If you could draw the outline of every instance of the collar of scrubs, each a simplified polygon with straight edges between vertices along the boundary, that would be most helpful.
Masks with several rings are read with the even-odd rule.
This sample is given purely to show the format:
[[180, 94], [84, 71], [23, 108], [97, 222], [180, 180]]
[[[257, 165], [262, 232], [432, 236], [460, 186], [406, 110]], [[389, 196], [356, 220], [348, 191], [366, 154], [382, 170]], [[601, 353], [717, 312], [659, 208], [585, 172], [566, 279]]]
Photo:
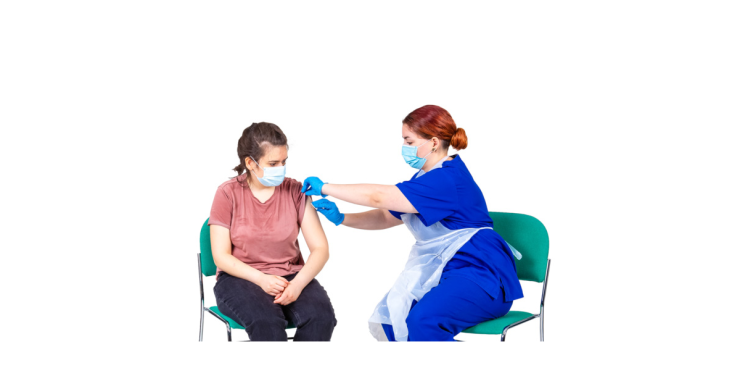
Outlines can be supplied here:
[[[436, 164], [431, 168], [430, 167], [429, 171], [442, 167], [442, 164], [445, 162], [450, 162], [452, 161], [447, 161], [447, 158], [451, 157], [449, 156], [446, 157], [442, 159]], [[416, 178], [420, 177], [426, 173], [428, 173], [421, 169], [419, 169], [418, 174], [417, 172]]]

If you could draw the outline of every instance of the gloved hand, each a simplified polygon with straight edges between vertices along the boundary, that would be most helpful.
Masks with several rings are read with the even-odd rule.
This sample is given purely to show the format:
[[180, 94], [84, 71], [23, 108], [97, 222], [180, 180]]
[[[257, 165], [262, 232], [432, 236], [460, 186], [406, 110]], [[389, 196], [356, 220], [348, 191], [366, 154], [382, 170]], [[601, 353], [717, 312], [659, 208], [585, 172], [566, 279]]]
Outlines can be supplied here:
[[324, 182], [317, 177], [312, 176], [305, 179], [301, 191], [301, 192], [306, 194], [310, 196], [315, 195], [321, 195], [322, 197], [326, 197], [326, 195], [323, 195], [321, 192]]
[[312, 202], [315, 208], [329, 220], [338, 226], [343, 222], [345, 215], [339, 212], [338, 208], [335, 203], [329, 200], [325, 199], [321, 199]]

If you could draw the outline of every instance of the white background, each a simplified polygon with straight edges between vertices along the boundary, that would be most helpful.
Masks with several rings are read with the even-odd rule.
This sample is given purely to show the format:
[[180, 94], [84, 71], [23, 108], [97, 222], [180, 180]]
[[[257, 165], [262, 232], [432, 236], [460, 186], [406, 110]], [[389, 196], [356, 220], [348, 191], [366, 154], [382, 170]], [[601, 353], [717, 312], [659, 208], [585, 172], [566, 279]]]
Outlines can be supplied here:
[[[3, 355], [13, 357], [12, 378], [23, 384], [74, 382], [87, 386], [200, 384], [361, 386], [484, 387], [518, 383], [604, 386], [634, 384], [725, 384], [737, 361], [736, 292], [738, 213], [738, 148], [740, 72], [738, 9], [733, 2], [428, 2], [403, 3], [281, 2], [269, 6], [239, 3], [151, 2], [4, 2], [0, 9], [3, 202]], [[494, 337], [461, 335], [457, 344], [377, 344], [367, 332], [367, 317], [403, 267], [412, 239], [403, 227], [373, 232], [337, 227], [322, 218], [332, 255], [319, 279], [330, 294], [339, 321], [331, 344], [288, 345], [226, 344], [224, 326], [207, 316], [204, 344], [196, 343], [199, 317], [196, 257], [199, 229], [208, 215], [216, 187], [234, 174], [237, 140], [245, 127], [260, 120], [278, 124], [289, 138], [288, 176], [300, 180], [315, 174], [327, 182], [396, 184], [414, 174], [400, 156], [402, 118], [425, 103], [443, 106], [469, 135], [469, 147], [460, 153], [482, 190], [490, 210], [531, 214], [548, 226], [552, 264], [547, 300], [546, 343], [540, 343], [534, 321], [512, 331], [503, 345]], [[525, 300], [515, 302], [514, 310], [537, 310], [540, 285], [525, 283]], [[337, 202], [342, 212], [363, 211], [363, 207]], [[215, 304], [209, 279], [206, 303]]]

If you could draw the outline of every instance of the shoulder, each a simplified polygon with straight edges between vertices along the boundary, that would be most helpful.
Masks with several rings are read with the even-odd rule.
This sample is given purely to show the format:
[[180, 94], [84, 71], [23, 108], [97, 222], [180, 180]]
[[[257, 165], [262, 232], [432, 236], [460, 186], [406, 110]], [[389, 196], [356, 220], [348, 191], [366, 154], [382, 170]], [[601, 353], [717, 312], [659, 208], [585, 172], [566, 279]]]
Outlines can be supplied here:
[[234, 177], [224, 182], [218, 186], [217, 191], [222, 191], [228, 194], [232, 193], [236, 190], [240, 188], [241, 188], [242, 184], [238, 181], [237, 182], [237, 177]]
[[425, 174], [413, 180], [424, 180], [440, 182], [441, 181], [447, 184], [452, 185], [456, 184], [460, 175], [459, 164], [455, 163], [457, 161], [453, 160], [451, 161], [447, 161], [443, 163], [441, 167], [431, 170]]
[[467, 168], [458, 154], [455, 154], [453, 159], [449, 161], [445, 161], [440, 168], [432, 170], [428, 173], [438, 172], [436, 174], [440, 176], [445, 176], [449, 179], [455, 181], [460, 177], [462, 170], [466, 170]]
[[305, 194], [301, 192], [302, 188], [302, 182], [289, 177], [285, 177], [284, 181], [279, 185], [279, 189], [283, 192], [293, 197], [294, 201], [298, 202]]
[[287, 189], [290, 191], [296, 191], [296, 187], [299, 192], [302, 187], [302, 182], [289, 177], [285, 177], [283, 181], [279, 186], [282, 188]]

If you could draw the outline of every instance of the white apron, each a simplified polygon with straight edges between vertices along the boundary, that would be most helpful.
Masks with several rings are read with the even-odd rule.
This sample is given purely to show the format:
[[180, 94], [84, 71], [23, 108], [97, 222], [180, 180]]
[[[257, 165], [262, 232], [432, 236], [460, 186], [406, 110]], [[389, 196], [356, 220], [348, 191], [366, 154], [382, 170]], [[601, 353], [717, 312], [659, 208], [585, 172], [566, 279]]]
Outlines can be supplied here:
[[475, 233], [482, 229], [493, 229], [490, 227], [450, 230], [438, 222], [428, 227], [424, 226], [420, 219], [414, 214], [401, 214], [402, 220], [417, 241], [412, 247], [406, 266], [390, 290], [378, 304], [369, 320], [370, 333], [379, 341], [389, 341], [383, 329], [382, 324], [392, 325], [396, 341], [408, 341], [408, 332], [406, 321], [413, 300], [420, 301], [422, 297], [434, 287], [438, 285], [444, 266], [455, 254]]

